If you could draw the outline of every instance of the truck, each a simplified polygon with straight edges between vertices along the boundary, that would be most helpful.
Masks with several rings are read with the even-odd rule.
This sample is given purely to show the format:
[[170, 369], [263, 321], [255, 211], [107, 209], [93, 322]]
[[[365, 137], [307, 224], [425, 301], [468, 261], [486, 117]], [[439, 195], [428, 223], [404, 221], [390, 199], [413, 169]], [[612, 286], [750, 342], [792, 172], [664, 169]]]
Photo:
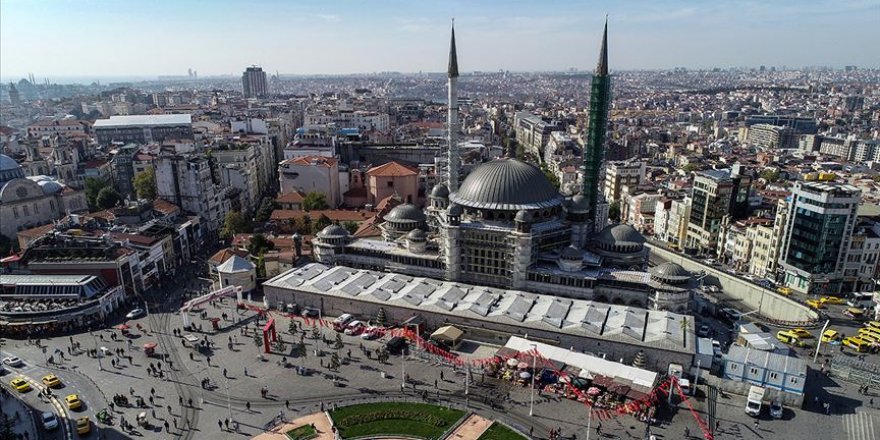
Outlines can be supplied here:
[[745, 408], [745, 413], [750, 416], [755, 417], [759, 416], [762, 408], [763, 400], [765, 393], [765, 389], [754, 385], [750, 387]]

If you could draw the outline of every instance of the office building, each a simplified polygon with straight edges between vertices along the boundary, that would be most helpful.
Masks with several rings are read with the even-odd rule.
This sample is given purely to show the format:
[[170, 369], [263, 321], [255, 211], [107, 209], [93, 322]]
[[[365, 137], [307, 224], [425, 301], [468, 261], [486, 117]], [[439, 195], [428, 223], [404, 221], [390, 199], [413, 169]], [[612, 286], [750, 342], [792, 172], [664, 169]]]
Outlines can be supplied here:
[[786, 221], [779, 260], [782, 281], [785, 286], [806, 294], [832, 294], [841, 292], [843, 286], [844, 268], [857, 217], [857, 209], [861, 200], [861, 190], [851, 185], [832, 182], [806, 182], [796, 182], [787, 206]]
[[753, 146], [759, 146], [769, 148], [791, 149], [797, 147], [799, 139], [794, 129], [784, 126], [777, 126], [766, 124], [756, 124], [748, 127], [747, 143]]
[[543, 155], [544, 148], [550, 139], [551, 133], [557, 131], [564, 131], [565, 128], [561, 121], [540, 117], [528, 112], [516, 112], [514, 122], [517, 142], [523, 147], [524, 151], [530, 152], [539, 157]]
[[218, 232], [223, 223], [226, 214], [230, 209], [230, 203], [227, 192], [230, 188], [222, 186], [219, 181], [215, 181], [208, 159], [196, 156], [174, 156], [168, 155], [159, 157], [156, 164], [156, 172], [157, 194], [159, 198], [170, 201], [185, 210], [200, 216], [207, 230], [213, 232]]
[[245, 98], [258, 98], [268, 96], [267, 76], [260, 66], [252, 66], [246, 68], [242, 75], [242, 85]]
[[621, 190], [625, 187], [633, 190], [643, 183], [646, 167], [645, 161], [630, 160], [628, 161], [614, 161], [606, 163], [605, 173], [604, 192], [606, 200], [612, 203], [621, 199]]
[[734, 219], [742, 218], [748, 213], [748, 200], [751, 184], [751, 178], [741, 174], [739, 165], [730, 169], [710, 170], [696, 173], [694, 183], [690, 214], [685, 243], [685, 247], [697, 249], [699, 253], [714, 253], [724, 217], [729, 215]]
[[754, 115], [746, 117], [745, 126], [750, 128], [754, 125], [761, 124], [765, 124], [773, 126], [782, 126], [792, 128], [796, 134], [815, 134], [818, 130], [818, 125], [815, 119], [807, 117], [801, 117], [786, 115]]

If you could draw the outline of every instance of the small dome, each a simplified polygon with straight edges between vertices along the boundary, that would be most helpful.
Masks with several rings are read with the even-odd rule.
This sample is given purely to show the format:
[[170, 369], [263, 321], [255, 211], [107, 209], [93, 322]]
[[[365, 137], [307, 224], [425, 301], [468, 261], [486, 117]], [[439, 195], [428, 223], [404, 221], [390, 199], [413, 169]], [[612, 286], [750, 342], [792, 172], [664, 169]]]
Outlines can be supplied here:
[[449, 197], [449, 190], [447, 186], [443, 183], [439, 183], [432, 188], [430, 195], [430, 197], [437, 198], [444, 198], [444, 199]]
[[601, 230], [593, 240], [608, 246], [633, 245], [642, 245], [646, 242], [644, 236], [629, 225], [623, 224], [617, 224], [608, 226]]
[[20, 166], [15, 160], [8, 156], [0, 153], [0, 171], [7, 171], [16, 170], [20, 168]]
[[463, 213], [463, 209], [460, 205], [453, 203], [452, 202], [447, 209], [447, 213], [448, 215], [457, 216], [461, 216]]
[[389, 221], [397, 223], [420, 223], [426, 221], [426, 217], [423, 211], [419, 208], [412, 204], [407, 203], [394, 207], [389, 213], [384, 216], [384, 221]]
[[688, 279], [692, 276], [688, 271], [681, 266], [673, 262], [666, 262], [650, 269], [649, 270], [650, 274], [661, 279], [678, 280]]
[[525, 210], [521, 210], [516, 213], [514, 220], [517, 222], [526, 223], [533, 221], [533, 214], [529, 211]]
[[45, 195], [56, 194], [63, 190], [64, 186], [56, 180], [48, 176], [42, 175], [37, 176], [30, 176], [26, 178], [31, 180], [38, 184]]
[[590, 209], [586, 198], [582, 194], [577, 194], [569, 199], [568, 209], [570, 213], [580, 214], [584, 214], [589, 213]]
[[582, 251], [575, 246], [571, 245], [572, 246], [565, 247], [561, 252], [561, 258], [567, 260], [572, 260], [576, 261], [579, 260], [583, 260], [583, 255]]
[[411, 231], [406, 235], [407, 239], [414, 242], [423, 242], [427, 240], [426, 234], [423, 230], [419, 229], [415, 229]]
[[326, 227], [317, 234], [320, 238], [345, 237], [347, 237], [349, 234], [347, 230], [341, 226], [337, 224], [333, 224]]

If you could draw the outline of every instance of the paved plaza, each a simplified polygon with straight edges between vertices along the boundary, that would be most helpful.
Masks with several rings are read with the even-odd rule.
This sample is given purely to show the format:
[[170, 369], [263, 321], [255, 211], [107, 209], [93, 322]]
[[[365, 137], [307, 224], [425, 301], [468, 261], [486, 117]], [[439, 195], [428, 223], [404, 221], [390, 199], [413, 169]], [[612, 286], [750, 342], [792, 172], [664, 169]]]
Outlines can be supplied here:
[[[465, 374], [430, 358], [392, 356], [386, 364], [378, 362], [375, 355], [367, 357], [364, 350], [374, 352], [385, 340], [365, 341], [359, 337], [343, 336], [344, 347], [337, 352], [343, 361], [337, 372], [327, 369], [337, 332], [323, 327], [315, 340], [310, 327], [305, 328], [306, 357], [294, 355], [301, 333], [289, 334], [289, 318], [275, 314], [278, 333], [287, 343], [284, 351], [263, 356], [254, 338], [258, 313], [234, 310], [232, 298], [192, 313], [193, 322], [203, 330], [190, 333], [211, 347], [202, 352], [182, 344], [182, 319], [175, 311], [186, 297], [183, 291], [207, 288], [189, 272], [149, 294], [151, 315], [127, 323], [133, 328], [127, 338], [112, 327], [124, 321], [120, 319], [95, 332], [38, 340], [7, 340], [3, 355], [16, 354], [25, 360], [25, 366], [13, 371], [26, 377], [39, 389], [41, 377], [52, 372], [63, 380], [65, 388], [55, 389], [49, 402], [35, 390], [18, 396], [39, 413], [60, 404], [68, 420], [87, 414], [94, 424], [89, 438], [117, 439], [126, 438], [240, 439], [253, 437], [305, 416], [348, 404], [393, 400], [422, 401], [469, 410], [489, 420], [500, 420], [536, 438], [547, 438], [551, 429], [559, 429], [564, 437], [587, 438], [587, 427], [591, 427], [590, 438], [642, 439], [646, 432], [645, 424], [628, 415], [602, 421], [590, 416], [585, 405], [553, 395], [536, 396], [533, 417], [529, 417], [530, 390], [474, 373], [465, 393]], [[718, 400], [719, 439], [796, 439], [819, 438], [851, 440], [878, 440], [880, 415], [852, 385], [817, 376], [811, 378], [832, 403], [832, 415], [827, 416], [808, 399], [804, 409], [787, 410], [784, 420], [761, 419], [758, 427], [743, 411], [744, 397], [729, 395]], [[683, 404], [673, 408], [661, 408], [657, 425], [650, 428], [657, 438], [680, 439], [688, 429], [693, 438], [700, 438], [697, 423]], [[86, 404], [80, 411], [68, 411], [61, 401], [67, 394], [78, 394]], [[42, 438], [63, 440], [72, 428], [68, 425], [49, 434], [36, 427]], [[110, 405], [118, 394], [133, 402], [142, 398], [144, 408]], [[692, 403], [705, 419], [708, 404], [704, 388]], [[147, 342], [156, 342], [164, 359], [146, 356], [141, 348]], [[95, 414], [106, 407], [113, 416], [112, 424], [96, 424]], [[146, 414], [148, 427], [136, 426], [138, 413]], [[88, 355], [89, 350], [109, 353], [101, 358]], [[220, 318], [218, 331], [212, 329], [211, 318]], [[412, 382], [402, 389], [404, 373]], [[8, 373], [2, 380], [5, 386], [14, 375]], [[874, 396], [876, 406], [880, 406], [880, 396]], [[56, 363], [46, 365], [50, 355]], [[123, 429], [122, 420], [133, 427]], [[595, 430], [601, 422], [601, 435]]]

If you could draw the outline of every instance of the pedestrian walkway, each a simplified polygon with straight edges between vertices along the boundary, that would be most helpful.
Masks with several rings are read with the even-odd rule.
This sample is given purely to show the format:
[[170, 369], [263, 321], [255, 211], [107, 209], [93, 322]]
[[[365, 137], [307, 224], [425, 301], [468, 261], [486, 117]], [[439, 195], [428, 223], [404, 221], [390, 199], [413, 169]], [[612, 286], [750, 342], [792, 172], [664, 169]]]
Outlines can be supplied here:
[[322, 412], [319, 412], [296, 419], [291, 422], [280, 425], [267, 432], [254, 437], [253, 440], [289, 440], [285, 433], [298, 427], [310, 424], [313, 424], [318, 432], [318, 436], [313, 439], [318, 440], [333, 440], [334, 436], [331, 429], [330, 419]]
[[446, 439], [451, 440], [457, 439], [464, 440], [471, 440], [478, 439], [494, 422], [476, 414], [472, 414], [464, 420]]
[[880, 421], [875, 423], [874, 416], [870, 413], [865, 411], [861, 411], [853, 414], [846, 414], [842, 416], [842, 421], [844, 430], [847, 434], [847, 440], [879, 440], [877, 430], [880, 426]]

